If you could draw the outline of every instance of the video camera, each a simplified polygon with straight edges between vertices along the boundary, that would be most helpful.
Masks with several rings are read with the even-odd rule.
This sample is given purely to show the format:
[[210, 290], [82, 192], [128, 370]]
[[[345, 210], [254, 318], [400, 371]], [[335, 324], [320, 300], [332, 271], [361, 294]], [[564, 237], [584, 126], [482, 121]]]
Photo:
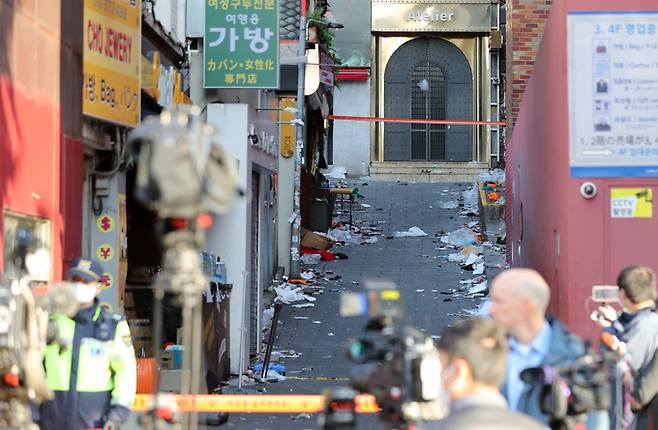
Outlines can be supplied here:
[[540, 398], [540, 407], [542, 412], [551, 416], [551, 429], [570, 429], [578, 419], [588, 413], [598, 410], [609, 410], [612, 402], [612, 383], [615, 367], [618, 360], [618, 355], [612, 352], [595, 352], [591, 345], [587, 345], [585, 354], [580, 357], [573, 363], [564, 367], [547, 367], [528, 368], [521, 372], [521, 379], [527, 383], [543, 382], [543, 387]]
[[365, 315], [370, 317], [365, 331], [374, 332], [372, 336], [355, 340], [349, 346], [347, 352], [348, 357], [355, 365], [351, 373], [351, 385], [358, 391], [373, 394], [381, 408], [380, 419], [396, 429], [403, 429], [417, 421], [443, 418], [447, 412], [446, 407], [440, 400], [440, 364], [438, 351], [430, 337], [411, 327], [397, 328], [403, 314], [401, 296], [394, 283], [382, 281], [368, 281], [364, 283], [367, 292], [363, 293], [345, 293], [341, 294], [340, 313], [342, 317]]
[[73, 291], [68, 284], [58, 284], [51, 288], [45, 285], [33, 286], [25, 279], [8, 282], [0, 282], [0, 428], [14, 428], [25, 429], [37, 427], [32, 422], [30, 403], [38, 404], [52, 398], [53, 394], [47, 386], [43, 364], [44, 354], [46, 345], [60, 342], [55, 321], [50, 319], [51, 314], [60, 313], [72, 316], [77, 312], [78, 306]]

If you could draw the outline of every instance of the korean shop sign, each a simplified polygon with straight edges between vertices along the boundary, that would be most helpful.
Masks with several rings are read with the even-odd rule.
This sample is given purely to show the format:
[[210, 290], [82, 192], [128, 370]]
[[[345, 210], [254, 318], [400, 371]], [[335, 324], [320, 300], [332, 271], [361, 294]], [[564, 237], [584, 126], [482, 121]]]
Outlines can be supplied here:
[[140, 120], [141, 15], [141, 0], [84, 0], [83, 57], [83, 113], [92, 117], [127, 126], [136, 126]]
[[205, 14], [204, 61], [204, 88], [279, 88], [279, 0], [206, 0]]

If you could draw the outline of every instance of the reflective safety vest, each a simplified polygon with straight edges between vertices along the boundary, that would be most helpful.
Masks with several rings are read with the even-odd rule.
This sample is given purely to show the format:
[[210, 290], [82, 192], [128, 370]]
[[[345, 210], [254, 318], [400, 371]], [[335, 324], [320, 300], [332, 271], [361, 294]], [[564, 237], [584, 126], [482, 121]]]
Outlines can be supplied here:
[[57, 323], [59, 339], [65, 347], [58, 345], [49, 345], [46, 349], [44, 362], [48, 387], [55, 392], [55, 398], [41, 405], [40, 410], [40, 424], [42, 429], [79, 429], [100, 428], [109, 419], [119, 422], [125, 421], [128, 417], [136, 393], [136, 361], [128, 324], [122, 316], [105, 311], [96, 303], [92, 308], [80, 310], [73, 319], [62, 315], [52, 317]]

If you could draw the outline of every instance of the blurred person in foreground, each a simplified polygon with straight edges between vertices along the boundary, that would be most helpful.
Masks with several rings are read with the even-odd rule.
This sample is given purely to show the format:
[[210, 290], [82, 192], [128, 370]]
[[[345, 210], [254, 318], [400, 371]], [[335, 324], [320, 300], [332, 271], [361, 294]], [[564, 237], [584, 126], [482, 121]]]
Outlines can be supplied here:
[[600, 315], [599, 324], [623, 343], [623, 350], [632, 372], [636, 377], [634, 384], [634, 401], [632, 405], [636, 413], [634, 419], [636, 428], [647, 428], [649, 417], [649, 404], [655, 396], [656, 391], [653, 387], [656, 371], [652, 369], [656, 364], [652, 362], [658, 349], [658, 315], [655, 311], [657, 294], [655, 271], [645, 266], [633, 265], [625, 268], [618, 276], [617, 283], [619, 290], [619, 302], [624, 310], [618, 314], [611, 305], [604, 305], [599, 308]]
[[42, 429], [58, 429], [79, 430], [97, 428], [116, 430], [128, 419], [136, 390], [136, 362], [129, 329], [126, 320], [120, 315], [111, 313], [101, 306], [96, 297], [101, 290], [103, 271], [101, 264], [92, 259], [76, 258], [66, 275], [67, 281], [71, 282], [76, 297], [80, 305], [80, 309], [73, 319], [63, 315], [55, 315], [60, 338], [67, 346], [61, 349], [59, 345], [49, 345], [46, 350], [44, 362], [48, 387], [55, 393], [54, 399], [42, 404], [39, 409], [39, 424]]
[[[491, 288], [491, 298], [490, 315], [507, 331], [509, 338], [509, 349], [506, 380], [502, 390], [512, 410], [526, 414], [549, 426], [552, 418], [543, 412], [540, 405], [544, 385], [542, 381], [527, 383], [521, 379], [521, 372], [527, 368], [550, 366], [555, 367], [562, 367], [572, 363], [585, 352], [583, 342], [567, 330], [565, 326], [556, 319], [545, 316], [550, 299], [550, 289], [543, 277], [536, 270], [521, 268], [513, 268], [500, 273], [493, 281]], [[602, 428], [597, 426], [587, 428]]]
[[438, 343], [442, 371], [440, 376], [443, 395], [450, 408], [449, 416], [439, 421], [424, 423], [416, 428], [427, 430], [453, 429], [462, 430], [486, 430], [509, 429], [538, 430], [545, 427], [527, 416], [510, 411], [506, 401], [500, 392], [500, 387], [504, 381], [508, 348], [504, 330], [491, 319], [477, 318], [469, 320], [460, 321], [445, 330]]

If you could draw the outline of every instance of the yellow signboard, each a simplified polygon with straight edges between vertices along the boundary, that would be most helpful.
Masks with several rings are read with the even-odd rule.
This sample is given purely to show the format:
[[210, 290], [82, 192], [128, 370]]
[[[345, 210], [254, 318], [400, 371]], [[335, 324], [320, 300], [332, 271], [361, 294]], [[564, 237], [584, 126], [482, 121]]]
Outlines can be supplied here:
[[652, 218], [652, 188], [611, 188], [611, 218]]
[[127, 126], [136, 126], [140, 120], [141, 99], [140, 93], [141, 41], [141, 0], [84, 0], [83, 55], [83, 113], [89, 116]]
[[[289, 111], [283, 110], [281, 111], [280, 140], [280, 149], [281, 155], [285, 158], [289, 158], [294, 155], [295, 147], [295, 126], [289, 123], [295, 118], [295, 114]], [[280, 101], [280, 109], [294, 108], [296, 103], [296, 98], [282, 98]]]

